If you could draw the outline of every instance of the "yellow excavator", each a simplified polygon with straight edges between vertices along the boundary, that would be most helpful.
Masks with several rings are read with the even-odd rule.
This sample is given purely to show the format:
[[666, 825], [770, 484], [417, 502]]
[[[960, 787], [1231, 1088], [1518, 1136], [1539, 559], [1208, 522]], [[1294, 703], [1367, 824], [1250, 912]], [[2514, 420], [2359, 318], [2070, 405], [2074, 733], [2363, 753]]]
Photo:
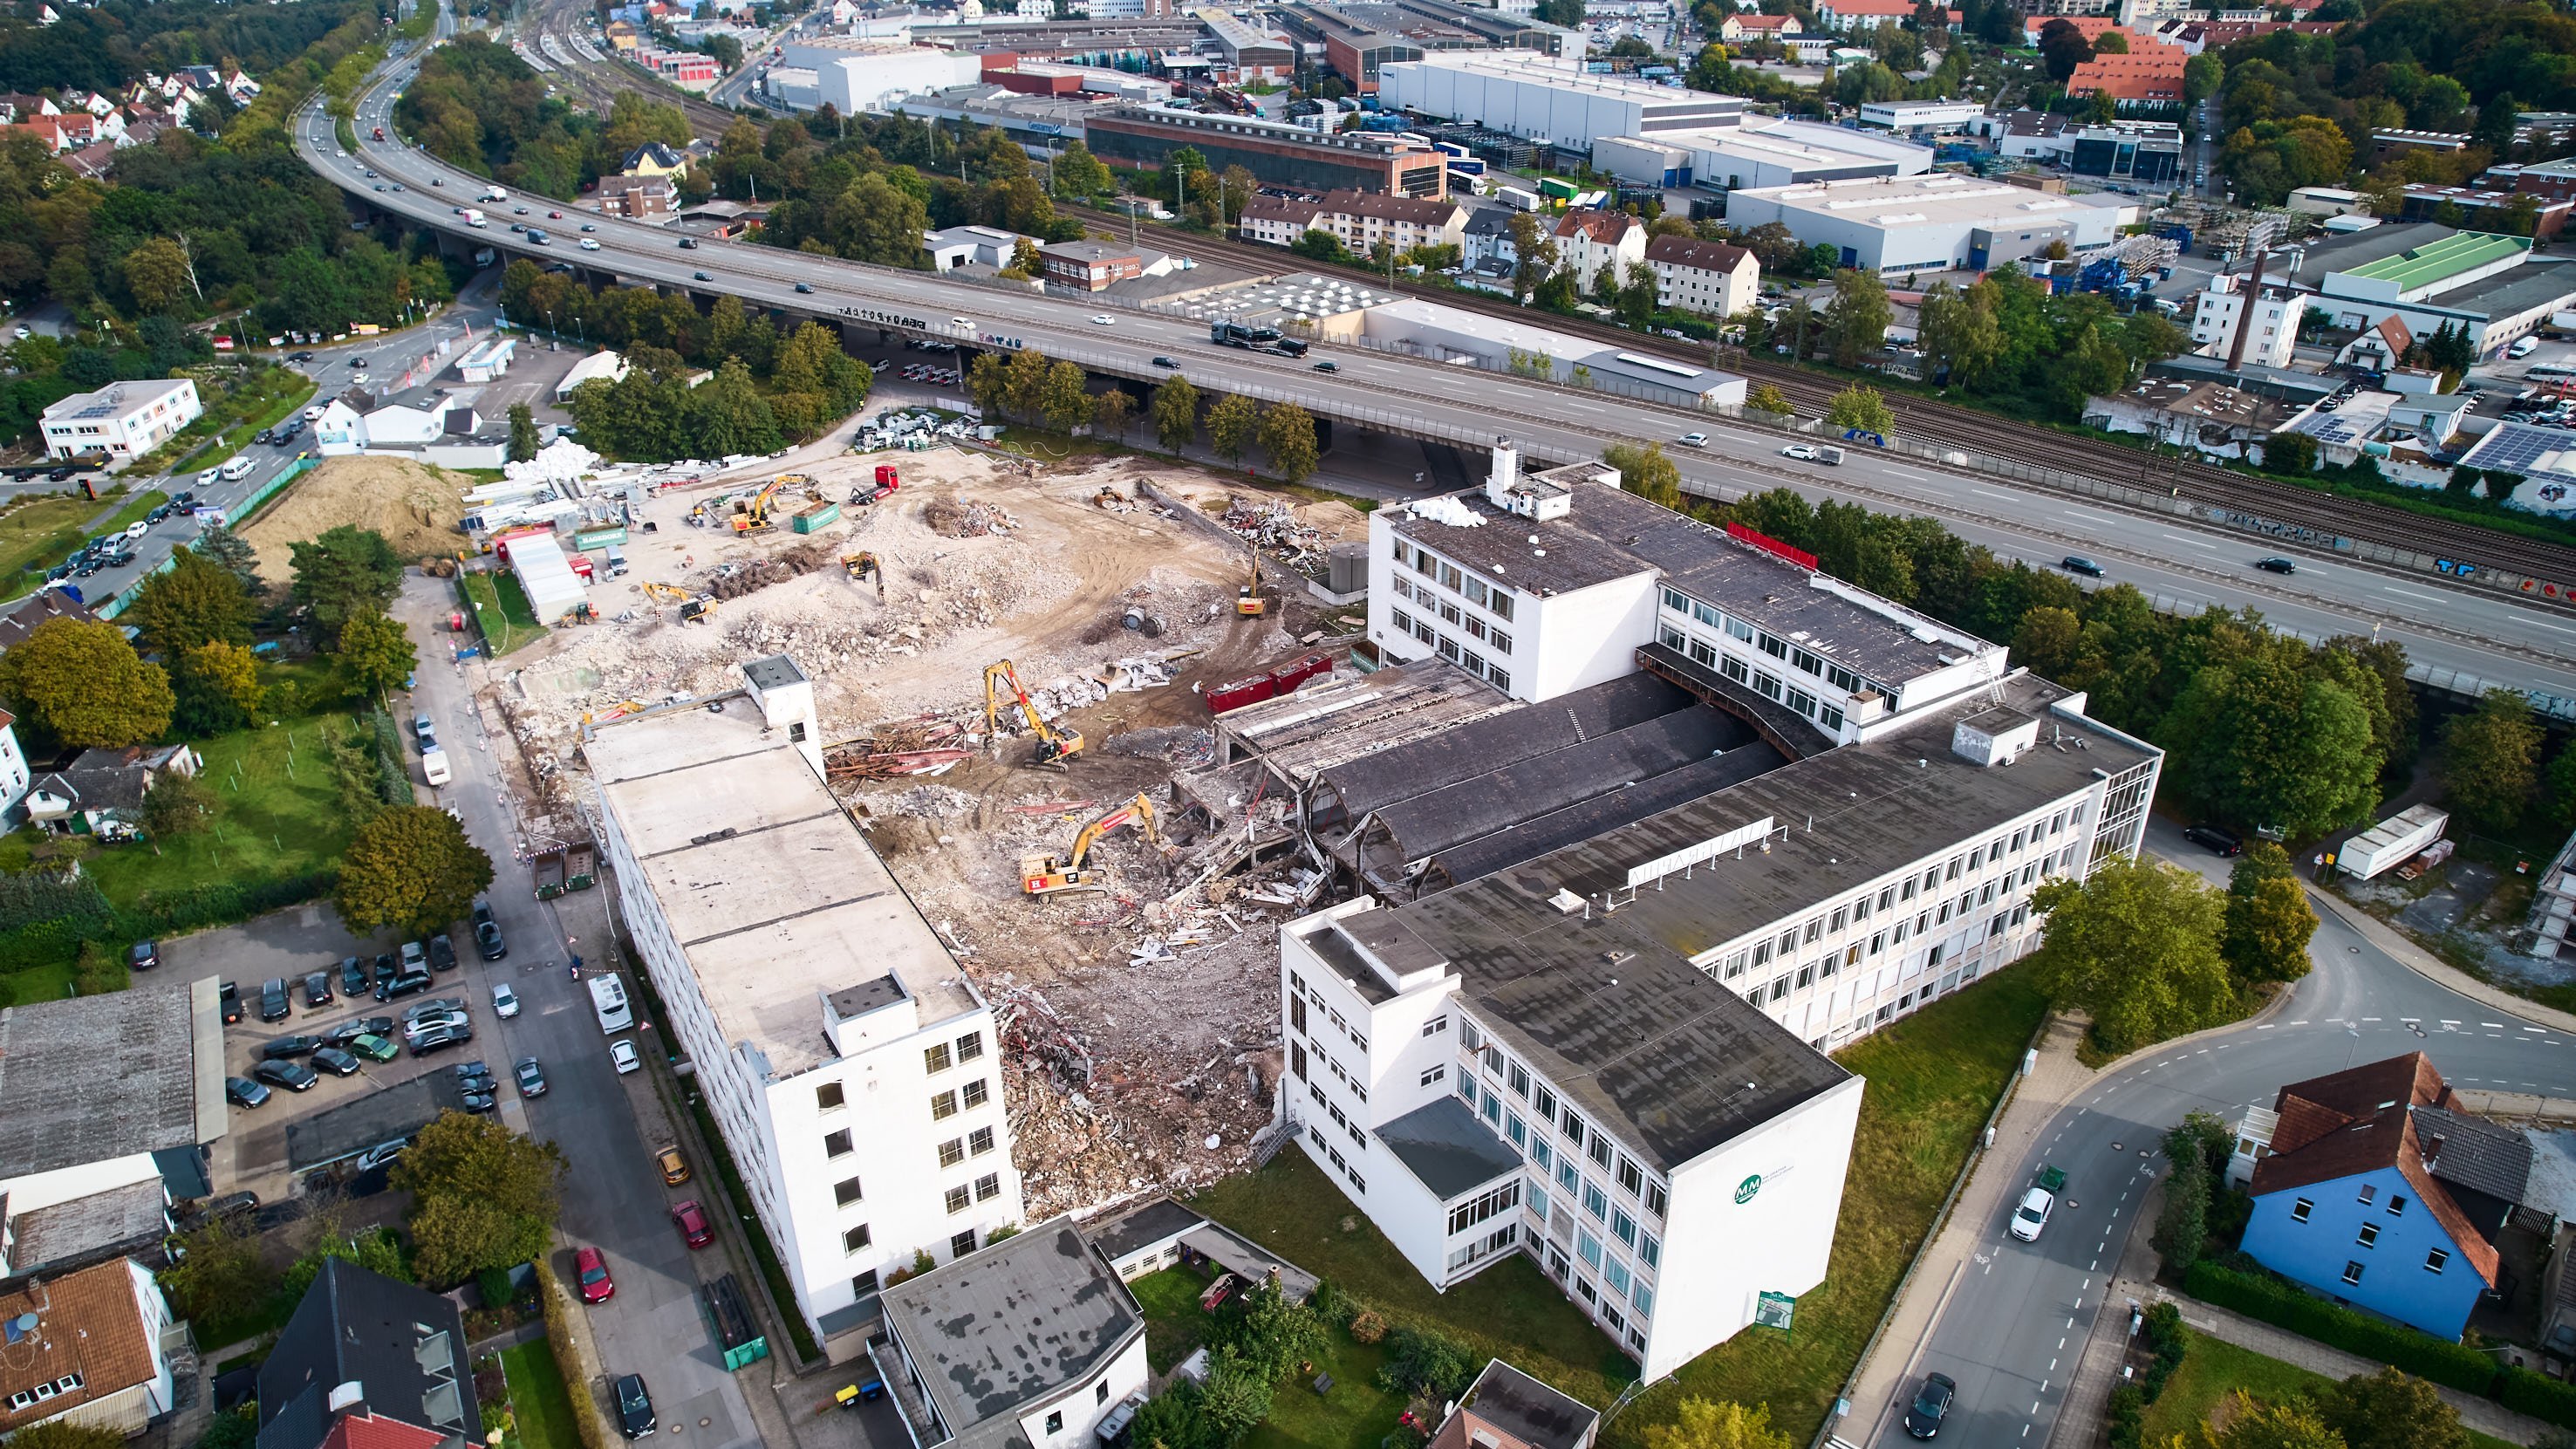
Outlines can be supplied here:
[[1102, 837], [1132, 822], [1157, 849], [1165, 847], [1157, 829], [1156, 815], [1148, 796], [1140, 792], [1132, 801], [1108, 811], [1081, 828], [1067, 856], [1042, 855], [1021, 857], [1020, 870], [1025, 895], [1034, 897], [1074, 891], [1106, 890], [1102, 871], [1085, 869], [1088, 854]]
[[640, 586], [649, 598], [679, 604], [679, 620], [684, 624], [710, 621], [715, 613], [719, 602], [712, 594], [694, 594], [683, 588], [663, 583], [644, 581]]
[[872, 575], [875, 581], [878, 597], [881, 603], [885, 602], [886, 592], [884, 569], [878, 557], [870, 550], [843, 556], [841, 561], [849, 578], [855, 583], [864, 584]]
[[1084, 740], [1078, 729], [1053, 727], [1040, 715], [1017, 676], [1012, 662], [1006, 659], [989, 666], [984, 673], [986, 734], [988, 739], [998, 738], [1000, 716], [1003, 708], [1002, 686], [1007, 685], [1010, 701], [1019, 710], [1037, 742], [1033, 765], [1063, 769], [1064, 762], [1083, 750]]
[[1258, 618], [1266, 615], [1266, 601], [1260, 592], [1261, 576], [1258, 549], [1252, 551], [1249, 582], [1238, 590], [1237, 612], [1239, 617]]
[[731, 522], [733, 530], [738, 534], [747, 534], [766, 530], [771, 527], [770, 502], [787, 478], [783, 477], [771, 481], [747, 502], [736, 502]]

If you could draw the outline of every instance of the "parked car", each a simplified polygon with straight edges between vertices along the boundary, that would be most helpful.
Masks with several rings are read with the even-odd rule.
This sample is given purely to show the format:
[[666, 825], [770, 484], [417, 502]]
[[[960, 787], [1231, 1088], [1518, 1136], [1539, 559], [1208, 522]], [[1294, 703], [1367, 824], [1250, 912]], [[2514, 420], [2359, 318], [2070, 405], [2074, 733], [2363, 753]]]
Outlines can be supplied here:
[[227, 1098], [233, 1105], [247, 1109], [257, 1108], [268, 1100], [270, 1093], [269, 1088], [258, 1082], [242, 1077], [227, 1077], [225, 1086]]
[[261, 986], [260, 1019], [263, 1023], [272, 1023], [286, 1019], [291, 1013], [291, 1005], [286, 981], [282, 978], [273, 978]]
[[457, 1064], [453, 1069], [460, 1085], [469, 1090], [489, 1090], [496, 1082], [492, 1068], [481, 1059]]
[[365, 1034], [352, 1039], [347, 1045], [347, 1050], [365, 1059], [381, 1063], [391, 1061], [400, 1055], [400, 1049], [388, 1036], [379, 1034]]
[[2097, 578], [2105, 577], [2105, 572], [2101, 564], [2085, 556], [2077, 555], [2069, 555], [2062, 560], [2061, 567], [2070, 572]]
[[237, 984], [228, 980], [219, 985], [219, 1003], [223, 1025], [239, 1024], [244, 1014]]
[[471, 1041], [470, 1027], [442, 1026], [411, 1036], [409, 1048], [413, 1056], [418, 1057]]
[[497, 961], [506, 957], [507, 950], [502, 931], [495, 921], [486, 919], [477, 924], [475, 930], [478, 953], [484, 961]]
[[302, 985], [306, 1010], [315, 1011], [334, 1004], [336, 1000], [332, 987], [331, 972], [313, 972], [304, 977]]
[[397, 978], [402, 975], [397, 958], [391, 952], [375, 956], [373, 966], [375, 982], [380, 986]]
[[521, 1004], [512, 987], [507, 983], [495, 983], [491, 989], [495, 1012], [500, 1019], [512, 1019], [520, 1014]]
[[406, 1037], [415, 1037], [428, 1031], [446, 1028], [470, 1027], [470, 1016], [461, 1008], [431, 1012], [404, 1022], [403, 1031]]
[[281, 1060], [310, 1055], [327, 1044], [321, 1037], [307, 1035], [293, 1035], [271, 1040], [262, 1046], [261, 1055], [264, 1060]]
[[683, 1233], [686, 1244], [693, 1249], [706, 1246], [714, 1240], [711, 1225], [699, 1202], [693, 1199], [676, 1204], [671, 1211], [675, 1223]]
[[325, 1033], [325, 1039], [330, 1045], [344, 1046], [366, 1035], [388, 1035], [396, 1028], [392, 1018], [379, 1016], [353, 1019]]
[[401, 1013], [405, 1024], [417, 1022], [424, 1018], [443, 1013], [464, 1013], [468, 1008], [460, 998], [441, 998], [415, 1004]]
[[252, 1075], [257, 1082], [301, 1092], [309, 1090], [319, 1079], [311, 1069], [293, 1061], [281, 1060], [265, 1060], [253, 1066]]
[[361, 1069], [361, 1061], [354, 1055], [340, 1048], [327, 1046], [317, 1049], [312, 1055], [311, 1061], [318, 1068], [343, 1077], [355, 1074]]
[[545, 1095], [549, 1088], [538, 1059], [534, 1057], [518, 1059], [514, 1066], [514, 1074], [521, 1097], [536, 1097]]
[[1937, 1372], [1928, 1375], [1909, 1406], [1904, 1418], [1904, 1428], [1909, 1436], [1919, 1439], [1929, 1439], [1936, 1436], [1956, 1395], [1955, 1380]]
[[428, 943], [429, 962], [433, 970], [440, 971], [456, 969], [458, 959], [450, 937], [441, 932], [433, 936]]
[[658, 1424], [646, 1385], [639, 1375], [627, 1374], [615, 1380], [614, 1390], [621, 1433], [630, 1441], [653, 1434]]
[[410, 1145], [409, 1138], [396, 1138], [377, 1145], [359, 1156], [354, 1164], [358, 1173], [372, 1172], [388, 1165]]
[[585, 1303], [595, 1304], [607, 1301], [615, 1295], [615, 1284], [605, 1265], [604, 1256], [598, 1248], [585, 1246], [576, 1251], [576, 1274], [580, 1295]]
[[2242, 853], [2243, 847], [2241, 839], [2231, 832], [2217, 827], [2202, 825], [2186, 828], [2183, 833], [2186, 839], [2202, 846], [2223, 857], [2233, 857]]
[[340, 990], [343, 995], [353, 1000], [368, 993], [371, 988], [370, 974], [365, 958], [354, 956], [344, 957], [339, 966]]
[[156, 942], [147, 940], [134, 944], [129, 951], [129, 969], [133, 971], [147, 970], [157, 967], [161, 961]]
[[379, 985], [373, 995], [378, 1002], [389, 1002], [430, 990], [434, 980], [426, 973], [400, 975]]
[[656, 1159], [666, 1185], [678, 1185], [688, 1180], [690, 1172], [679, 1147], [675, 1144], [664, 1147], [657, 1153]]
[[640, 1061], [636, 1049], [631, 1041], [621, 1038], [611, 1042], [612, 1060], [618, 1073], [623, 1075], [640, 1069]]

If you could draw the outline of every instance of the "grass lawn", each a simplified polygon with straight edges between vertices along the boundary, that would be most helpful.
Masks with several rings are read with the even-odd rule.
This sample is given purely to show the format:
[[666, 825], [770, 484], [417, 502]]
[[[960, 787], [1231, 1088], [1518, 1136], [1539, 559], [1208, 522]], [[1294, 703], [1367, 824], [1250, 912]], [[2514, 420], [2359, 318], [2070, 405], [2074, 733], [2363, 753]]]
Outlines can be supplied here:
[[545, 632], [535, 619], [533, 611], [514, 574], [502, 572], [473, 572], [462, 575], [461, 583], [471, 609], [485, 635], [490, 655], [497, 657], [533, 642]]
[[239, 386], [227, 390], [207, 407], [205, 414], [137, 463], [134, 470], [183, 472], [215, 465], [237, 453], [261, 429], [274, 426], [306, 403], [318, 388], [314, 380], [293, 369], [271, 365], [260, 367]]
[[574, 1406], [559, 1368], [545, 1340], [539, 1339], [504, 1350], [500, 1356], [510, 1393], [512, 1413], [522, 1443], [529, 1449], [580, 1449]]
[[1207, 1282], [1195, 1273], [1177, 1267], [1150, 1273], [1128, 1284], [1148, 1320], [1147, 1350], [1150, 1370], [1158, 1374], [1168, 1371], [1209, 1339], [1213, 1319], [1199, 1309], [1198, 1299]]
[[80, 547], [88, 537], [88, 522], [102, 512], [102, 502], [74, 494], [35, 496], [0, 514], [0, 591], [13, 597], [40, 582], [42, 571]]
[[152, 509], [167, 501], [167, 495], [157, 490], [148, 490], [121, 507], [101, 528], [99, 532], [118, 531], [143, 520]]
[[[2264, 1401], [2314, 1395], [2334, 1383], [2325, 1376], [2195, 1332], [2185, 1358], [2143, 1420], [2141, 1440], [2154, 1445], [2203, 1423], [2228, 1395], [2241, 1389]], [[2472, 1449], [2509, 1449], [2508, 1442], [2470, 1431]]]
[[[1324, 1394], [1315, 1393], [1312, 1374], [1293, 1374], [1276, 1388], [1270, 1416], [1247, 1436], [1241, 1449], [1375, 1449], [1398, 1424], [1405, 1400], [1378, 1387], [1377, 1376], [1387, 1357], [1383, 1347], [1357, 1344], [1346, 1332], [1334, 1330], [1315, 1370], [1332, 1378], [1332, 1387]], [[1211, 1338], [1217, 1320], [1199, 1308], [1198, 1297], [1211, 1279], [1192, 1269], [1176, 1267], [1149, 1274], [1128, 1284], [1147, 1317], [1149, 1366], [1163, 1374]]]

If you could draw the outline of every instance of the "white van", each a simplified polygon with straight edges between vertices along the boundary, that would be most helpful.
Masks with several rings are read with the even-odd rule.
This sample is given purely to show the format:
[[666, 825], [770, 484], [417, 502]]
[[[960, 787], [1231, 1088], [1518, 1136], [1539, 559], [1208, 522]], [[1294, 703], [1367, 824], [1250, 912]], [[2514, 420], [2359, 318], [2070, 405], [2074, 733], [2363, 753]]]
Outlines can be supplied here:
[[611, 544], [605, 551], [608, 572], [611, 577], [622, 576], [628, 572], [628, 563], [620, 548]]
[[225, 481], [236, 481], [248, 476], [255, 466], [254, 460], [245, 456], [236, 458], [225, 464], [221, 470], [221, 478]]
[[424, 752], [421, 757], [425, 782], [432, 787], [445, 786], [451, 779], [449, 764], [443, 748], [433, 748]]

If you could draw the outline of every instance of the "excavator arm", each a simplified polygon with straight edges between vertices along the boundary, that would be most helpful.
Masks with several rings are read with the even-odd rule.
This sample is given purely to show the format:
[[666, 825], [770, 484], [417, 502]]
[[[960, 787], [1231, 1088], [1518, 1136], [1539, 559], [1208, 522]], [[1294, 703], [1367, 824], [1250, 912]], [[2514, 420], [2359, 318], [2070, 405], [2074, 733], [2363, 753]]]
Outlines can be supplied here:
[[1085, 868], [1090, 853], [1103, 837], [1132, 822], [1158, 850], [1165, 846], [1157, 828], [1157, 817], [1149, 797], [1141, 792], [1132, 801], [1108, 811], [1085, 825], [1076, 837], [1068, 854], [1023, 857], [1020, 863], [1025, 895], [1040, 896], [1066, 892], [1106, 889], [1098, 871]]
[[1062, 762], [1081, 751], [1085, 740], [1078, 730], [1050, 725], [1040, 714], [1017, 677], [1013, 662], [1005, 659], [987, 667], [984, 677], [986, 733], [988, 738], [997, 738], [1003, 706], [1002, 686], [1008, 685], [1010, 703], [1015, 705], [1037, 742], [1034, 764], [1061, 768]]

